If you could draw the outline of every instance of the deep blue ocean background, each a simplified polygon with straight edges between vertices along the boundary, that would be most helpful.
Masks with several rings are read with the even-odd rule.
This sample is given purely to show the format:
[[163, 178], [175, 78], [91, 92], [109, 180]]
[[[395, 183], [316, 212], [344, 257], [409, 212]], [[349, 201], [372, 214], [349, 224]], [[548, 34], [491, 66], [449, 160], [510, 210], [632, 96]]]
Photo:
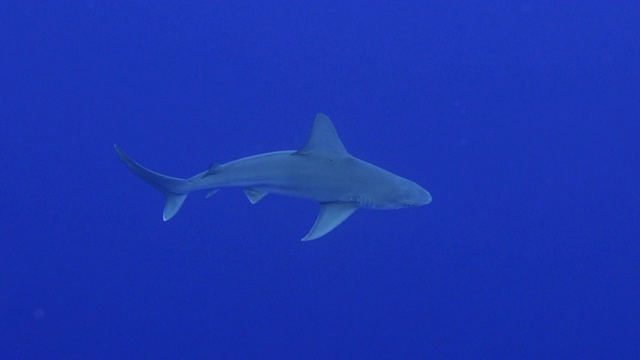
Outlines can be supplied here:
[[[188, 1], [7, 1], [0, 11], [0, 167], [0, 359], [426, 359], [640, 359], [640, 20], [640, 5], [635, 1], [317, 1]], [[188, 178], [211, 164], [269, 151], [299, 148], [306, 142], [314, 116], [320, 111], [331, 117], [347, 149], [354, 155], [417, 182], [430, 191], [434, 201], [425, 207], [393, 211], [359, 211], [324, 238], [309, 242], [299, 241], [313, 225], [319, 206], [313, 202], [273, 195], [252, 206], [239, 189], [227, 189], [206, 200], [203, 193], [192, 194], [174, 220], [162, 222], [163, 196], [129, 172], [112, 149], [115, 142], [140, 163], [164, 174]]]

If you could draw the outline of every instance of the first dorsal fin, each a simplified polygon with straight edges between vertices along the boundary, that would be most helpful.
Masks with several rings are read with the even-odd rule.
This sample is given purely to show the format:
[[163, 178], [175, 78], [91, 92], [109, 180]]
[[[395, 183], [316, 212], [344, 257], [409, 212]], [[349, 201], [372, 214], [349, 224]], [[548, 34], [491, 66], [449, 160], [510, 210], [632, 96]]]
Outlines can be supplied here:
[[305, 155], [314, 154], [336, 156], [342, 156], [349, 155], [338, 135], [332, 122], [326, 115], [319, 113], [315, 119], [310, 137], [306, 145], [295, 153]]

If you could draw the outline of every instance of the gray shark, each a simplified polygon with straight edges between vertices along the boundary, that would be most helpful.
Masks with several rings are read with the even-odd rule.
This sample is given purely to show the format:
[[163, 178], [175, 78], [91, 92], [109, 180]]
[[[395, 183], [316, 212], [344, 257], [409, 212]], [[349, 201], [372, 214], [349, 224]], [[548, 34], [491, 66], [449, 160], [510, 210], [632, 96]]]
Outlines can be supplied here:
[[207, 199], [223, 187], [241, 187], [253, 205], [270, 193], [278, 194], [317, 201], [320, 205], [320, 213], [312, 229], [302, 240], [313, 240], [325, 235], [340, 224], [359, 208], [376, 209], [392, 209], [421, 206], [431, 202], [432, 198], [428, 191], [415, 183], [352, 156], [346, 150], [329, 118], [323, 114], [317, 114], [309, 140], [301, 149], [264, 153], [239, 159], [223, 164], [214, 164], [207, 170], [187, 179], [166, 176], [145, 168], [133, 160], [118, 146], [113, 145], [120, 158], [133, 173], [163, 193], [166, 199], [163, 215], [165, 222], [177, 214], [190, 191], [208, 190]]

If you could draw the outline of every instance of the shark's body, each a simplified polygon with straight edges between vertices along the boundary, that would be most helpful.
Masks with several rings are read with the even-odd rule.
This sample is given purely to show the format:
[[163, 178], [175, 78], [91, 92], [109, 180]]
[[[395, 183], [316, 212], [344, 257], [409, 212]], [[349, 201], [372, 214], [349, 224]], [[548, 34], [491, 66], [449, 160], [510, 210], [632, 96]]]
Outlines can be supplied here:
[[165, 221], [173, 217], [178, 211], [189, 193], [198, 190], [208, 190], [207, 198], [212, 195], [221, 187], [242, 187], [250, 201], [255, 204], [267, 194], [272, 193], [313, 200], [320, 203], [321, 210], [314, 226], [302, 240], [312, 240], [327, 234], [359, 208], [382, 209], [391, 209], [424, 205], [432, 201], [430, 194], [417, 184], [354, 157], [347, 152], [337, 134], [329, 118], [323, 114], [318, 114], [315, 120], [310, 138], [306, 145], [299, 150], [280, 151], [261, 154], [240, 159], [222, 165], [214, 164], [207, 170], [188, 179], [174, 178], [159, 174], [143, 167], [131, 159], [115, 144], [115, 148], [121, 159], [132, 172], [165, 194], [166, 202], [163, 217]]

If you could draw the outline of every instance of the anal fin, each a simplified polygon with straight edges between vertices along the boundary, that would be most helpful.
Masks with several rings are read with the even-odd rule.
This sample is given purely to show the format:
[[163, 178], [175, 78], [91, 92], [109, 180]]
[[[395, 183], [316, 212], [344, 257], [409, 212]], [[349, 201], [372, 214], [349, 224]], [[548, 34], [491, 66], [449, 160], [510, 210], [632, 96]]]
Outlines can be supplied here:
[[216, 194], [219, 190], [219, 188], [212, 188], [214, 189], [210, 189], [207, 193], [205, 198], [207, 199], [211, 197]]

